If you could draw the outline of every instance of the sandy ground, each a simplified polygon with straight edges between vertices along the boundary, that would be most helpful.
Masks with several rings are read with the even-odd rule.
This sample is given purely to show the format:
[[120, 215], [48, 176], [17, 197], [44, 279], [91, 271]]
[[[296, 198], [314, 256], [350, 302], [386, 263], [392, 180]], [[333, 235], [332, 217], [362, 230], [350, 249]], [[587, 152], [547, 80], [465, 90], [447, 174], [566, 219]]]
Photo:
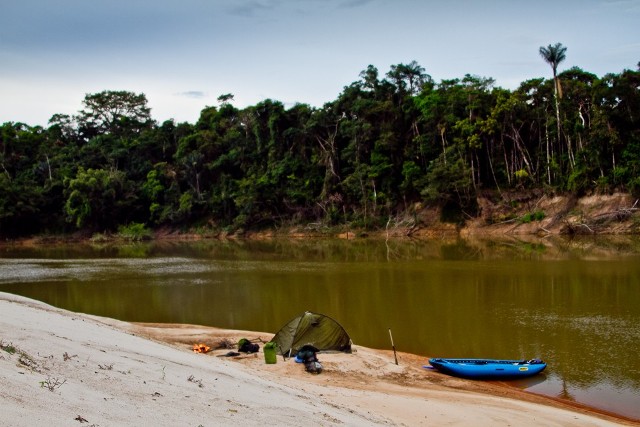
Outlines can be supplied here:
[[359, 425], [590, 426], [629, 425], [633, 422], [520, 391], [501, 384], [469, 381], [449, 377], [422, 367], [426, 360], [407, 354], [398, 354], [399, 364], [395, 365], [392, 353], [356, 346], [353, 354], [318, 354], [325, 370], [318, 376], [305, 372], [302, 365], [279, 357], [277, 364], [265, 364], [261, 346], [260, 353], [235, 357], [224, 357], [232, 348], [218, 348], [206, 354], [193, 353], [192, 345], [199, 341], [215, 348], [245, 338], [266, 342], [273, 334], [242, 331], [231, 331], [199, 326], [134, 324], [61, 310], [23, 297], [0, 293], [0, 426], [52, 425], [57, 426], [127, 426], [157, 425], [168, 426], [265, 425], [307, 426]]

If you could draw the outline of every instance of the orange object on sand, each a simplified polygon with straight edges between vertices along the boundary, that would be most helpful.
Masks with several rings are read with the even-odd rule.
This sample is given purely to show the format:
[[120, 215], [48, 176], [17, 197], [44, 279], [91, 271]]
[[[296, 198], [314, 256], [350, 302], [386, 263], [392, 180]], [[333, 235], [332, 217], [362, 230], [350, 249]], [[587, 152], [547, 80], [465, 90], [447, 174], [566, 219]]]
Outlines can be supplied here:
[[197, 353], [205, 353], [209, 352], [211, 348], [208, 346], [204, 344], [200, 343], [193, 345], [193, 351]]

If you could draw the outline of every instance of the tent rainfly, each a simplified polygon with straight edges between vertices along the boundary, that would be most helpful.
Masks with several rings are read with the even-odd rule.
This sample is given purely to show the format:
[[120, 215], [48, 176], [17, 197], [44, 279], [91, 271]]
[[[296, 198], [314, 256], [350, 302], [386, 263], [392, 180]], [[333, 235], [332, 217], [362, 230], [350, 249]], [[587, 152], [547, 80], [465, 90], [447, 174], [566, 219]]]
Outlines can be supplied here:
[[293, 356], [297, 354], [301, 347], [308, 344], [314, 346], [320, 351], [326, 351], [330, 350], [350, 353], [352, 342], [349, 336], [342, 326], [335, 320], [325, 315], [307, 311], [293, 319], [283, 326], [270, 341], [276, 343], [282, 355]]

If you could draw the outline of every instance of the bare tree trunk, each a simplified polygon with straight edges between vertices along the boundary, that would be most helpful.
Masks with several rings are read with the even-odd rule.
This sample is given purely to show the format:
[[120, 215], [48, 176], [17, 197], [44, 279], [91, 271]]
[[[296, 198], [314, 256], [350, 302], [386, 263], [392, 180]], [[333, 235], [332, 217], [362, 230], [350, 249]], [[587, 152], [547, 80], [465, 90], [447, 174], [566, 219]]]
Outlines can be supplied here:
[[545, 121], [545, 129], [546, 149], [547, 171], [548, 180], [548, 184], [551, 185], [551, 178], [550, 163], [551, 159], [550, 152], [550, 144], [548, 128], [548, 121]]
[[474, 157], [473, 153], [470, 153], [470, 165], [472, 180], [472, 184], [475, 190], [476, 186], [476, 181], [474, 161]]
[[568, 154], [569, 163], [572, 170], [574, 169], [575, 165], [575, 159], [572, 148], [571, 139], [569, 135], [567, 135], [566, 138], [567, 142]]
[[559, 84], [555, 69], [553, 73], [554, 85], [554, 95], [556, 115], [557, 138], [558, 146], [561, 147], [561, 124], [560, 120], [559, 93]]
[[48, 155], [45, 155], [46, 160], [47, 162], [49, 177], [50, 182], [52, 182], [52, 172], [50, 162]]
[[6, 168], [4, 164], [5, 163], [1, 163], [0, 165], [1, 165], [3, 170], [9, 181], [11, 181], [11, 176], [7, 169]]
[[516, 129], [512, 124], [512, 128], [513, 136], [507, 134], [507, 137], [513, 140], [515, 147], [518, 151], [522, 160], [526, 166], [527, 171], [530, 177], [534, 178], [536, 173], [532, 168], [530, 156], [526, 147], [522, 142], [522, 139], [520, 135], [519, 129]]
[[490, 169], [493, 177], [494, 183], [499, 194], [502, 194], [499, 184], [496, 177], [493, 165], [492, 158], [492, 154], [490, 150], [489, 149], [489, 145], [487, 145], [487, 156], [489, 163]]
[[511, 186], [511, 168], [510, 166], [507, 152], [503, 137], [501, 135], [501, 144], [503, 148], [503, 153], [505, 164], [507, 178], [509, 186]]
[[195, 173], [196, 183], [196, 190], [198, 198], [198, 200], [202, 200], [202, 196], [200, 190], [200, 185], [199, 181], [200, 173], [198, 172]]
[[329, 191], [329, 184], [332, 177], [338, 177], [337, 173], [336, 173], [334, 160], [336, 157], [336, 152], [335, 141], [338, 131], [339, 119], [335, 125], [333, 133], [324, 138], [316, 135], [316, 139], [322, 150], [324, 159], [324, 165], [326, 168], [325, 176], [321, 198], [326, 198]]
[[440, 127], [440, 134], [442, 143], [443, 153], [443, 157], [444, 163], [446, 166], [447, 161], [446, 156], [446, 146], [445, 131], [445, 127]]

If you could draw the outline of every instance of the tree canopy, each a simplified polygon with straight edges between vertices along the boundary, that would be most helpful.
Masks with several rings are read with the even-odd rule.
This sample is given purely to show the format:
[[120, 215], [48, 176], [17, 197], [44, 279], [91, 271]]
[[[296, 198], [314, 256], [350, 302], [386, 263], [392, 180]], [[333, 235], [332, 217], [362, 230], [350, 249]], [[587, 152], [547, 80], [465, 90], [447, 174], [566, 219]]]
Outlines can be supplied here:
[[205, 107], [196, 123], [154, 122], [145, 95], [122, 91], [106, 91], [86, 96], [77, 116], [53, 115], [47, 128], [12, 122], [0, 125], [0, 235], [9, 237], [37, 233], [84, 230], [109, 231], [133, 222], [154, 226], [187, 227], [204, 225], [228, 230], [310, 223], [330, 225], [347, 223], [359, 227], [382, 227], [390, 217], [409, 211], [416, 203], [438, 205], [458, 219], [477, 214], [477, 197], [481, 192], [530, 189], [579, 192], [621, 190], [640, 195], [640, 68], [598, 76], [576, 67], [560, 72], [557, 67], [566, 57], [566, 48], [559, 43], [540, 48], [541, 57], [552, 66], [553, 79], [538, 78], [522, 82], [515, 91], [496, 87], [493, 79], [472, 75], [435, 82], [416, 61], [391, 66], [385, 75], [371, 64], [334, 99], [321, 107], [298, 104], [288, 107], [271, 98], [241, 109], [233, 106], [233, 94], [221, 94], [218, 105]]

